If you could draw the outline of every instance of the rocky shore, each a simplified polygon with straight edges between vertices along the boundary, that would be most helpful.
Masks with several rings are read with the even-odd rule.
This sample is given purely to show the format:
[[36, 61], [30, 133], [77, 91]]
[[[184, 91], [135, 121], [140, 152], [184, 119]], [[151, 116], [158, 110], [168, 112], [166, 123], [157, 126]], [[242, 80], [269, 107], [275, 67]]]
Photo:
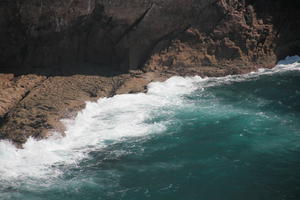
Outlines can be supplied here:
[[115, 0], [12, 0], [0, 2], [0, 139], [8, 139], [20, 147], [30, 136], [39, 139], [46, 138], [54, 131], [64, 132], [64, 128], [59, 119], [75, 116], [85, 105], [85, 101], [94, 101], [102, 97], [108, 97], [117, 94], [143, 92], [150, 81], [162, 81], [174, 75], [189, 76], [193, 75], [208, 76], [221, 76], [245, 73], [264, 67], [273, 67], [277, 61], [285, 56], [299, 54], [300, 50], [300, 23], [297, 3], [292, 4], [282, 0], [129, 0], [125, 1]]

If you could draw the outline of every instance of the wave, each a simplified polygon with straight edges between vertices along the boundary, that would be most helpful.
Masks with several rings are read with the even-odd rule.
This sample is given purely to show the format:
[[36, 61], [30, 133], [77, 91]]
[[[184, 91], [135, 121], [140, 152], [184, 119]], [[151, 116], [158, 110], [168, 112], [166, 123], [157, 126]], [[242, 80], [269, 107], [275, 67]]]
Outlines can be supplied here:
[[38, 141], [31, 138], [24, 145], [24, 149], [16, 149], [12, 144], [7, 141], [0, 141], [0, 182], [21, 180], [52, 177], [56, 177], [63, 173], [61, 166], [69, 166], [76, 165], [83, 159], [88, 158], [89, 152], [107, 147], [108, 145], [136, 137], [145, 137], [152, 134], [158, 134], [163, 132], [168, 128], [169, 121], [151, 122], [152, 118], [163, 113], [172, 116], [174, 108], [182, 107], [186, 106], [184, 96], [200, 89], [204, 90], [208, 87], [225, 84], [230, 84], [231, 82], [251, 80], [259, 77], [263, 75], [269, 75], [291, 71], [300, 71], [300, 56], [293, 56], [279, 62], [277, 66], [272, 69], [261, 69], [256, 72], [243, 75], [235, 75], [217, 78], [202, 78], [198, 76], [192, 77], [173, 77], [164, 82], [154, 82], [149, 84], [147, 93], [117, 95], [111, 98], [104, 98], [100, 99], [96, 102], [87, 102], [85, 109], [78, 113], [75, 119], [68, 119], [62, 120], [66, 126], [66, 137], [60, 137], [58, 133], [54, 133], [52, 137], [46, 140]]

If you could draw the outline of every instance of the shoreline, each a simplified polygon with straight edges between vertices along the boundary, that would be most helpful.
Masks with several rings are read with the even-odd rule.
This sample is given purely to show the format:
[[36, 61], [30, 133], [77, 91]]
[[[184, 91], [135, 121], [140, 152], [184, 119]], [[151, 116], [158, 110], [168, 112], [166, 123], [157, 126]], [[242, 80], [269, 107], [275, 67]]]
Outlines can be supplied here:
[[[65, 138], [57, 133], [45, 140], [37, 140], [30, 138], [20, 150], [8, 141], [0, 141], [0, 168], [1, 196], [7, 199], [41, 197], [52, 199], [60, 197], [99, 198], [108, 198], [143, 199], [148, 188], [152, 197], [166, 195], [181, 195], [182, 191], [200, 196], [216, 197], [212, 192], [234, 178], [234, 186], [221, 191], [220, 196], [236, 197], [236, 189], [242, 182], [245, 186], [239, 197], [243, 197], [245, 192], [253, 194], [253, 185], [259, 178], [266, 187], [272, 183], [276, 183], [270, 191], [258, 190], [261, 195], [271, 196], [278, 187], [285, 188], [287, 181], [293, 187], [297, 166], [293, 165], [299, 158], [295, 150], [299, 148], [296, 142], [300, 128], [299, 108], [300, 96], [298, 84], [300, 80], [300, 56], [293, 56], [281, 61], [273, 69], [262, 69], [242, 75], [229, 75], [224, 77], [174, 76], [163, 82], [153, 82], [148, 85], [146, 93], [122, 94], [99, 99], [95, 102], [86, 102], [86, 106], [74, 118], [61, 120], [66, 127]], [[293, 196], [298, 191], [290, 187], [281, 191], [282, 197]], [[192, 186], [204, 183], [204, 192], [192, 187], [186, 187], [187, 181]], [[281, 176], [276, 180], [266, 165], [279, 172]], [[207, 188], [207, 180], [216, 177], [214, 184]], [[131, 72], [134, 76], [140, 78], [137, 72]], [[159, 181], [164, 173], [164, 182]], [[136, 179], [137, 172], [141, 178]], [[286, 170], [280, 171], [284, 165]], [[256, 171], [262, 167], [263, 171]], [[169, 187], [171, 183], [176, 187]]]
[[[10, 104], [7, 109], [9, 111], [4, 115], [2, 125], [0, 128], [0, 139], [10, 140], [16, 147], [21, 148], [28, 138], [32, 137], [38, 140], [45, 139], [51, 136], [53, 132], [60, 132], [64, 137], [65, 127], [61, 122], [61, 119], [70, 118], [74, 118], [80, 110], [84, 109], [87, 101], [96, 101], [101, 98], [115, 96], [113, 95], [146, 92], [148, 83], [159, 81], [162, 82], [173, 76], [190, 76], [213, 77], [223, 77], [229, 75], [246, 74], [257, 70], [262, 67], [253, 65], [253, 67], [246, 67], [242, 70], [241, 68], [228, 68], [225, 72], [221, 69], [217, 69], [213, 67], [209, 68], [196, 68], [198, 69], [177, 68], [177, 71], [168, 70], [162, 71], [150, 71], [132, 70], [127, 73], [110, 77], [100, 76], [78, 75], [67, 76], [41, 77], [37, 75], [27, 75], [15, 78], [19, 81], [28, 78], [37, 81], [26, 91], [26, 95], [22, 96], [25, 90], [21, 90], [19, 95], [20, 101], [15, 100], [13, 105]], [[7, 87], [5, 91], [13, 90], [17, 91], [19, 88], [11, 88]], [[0, 103], [0, 107], [4, 107], [5, 104]], [[16, 86], [23, 87], [25, 86], [16, 84]]]
[[95, 101], [102, 97], [108, 97], [118, 94], [143, 92], [151, 81], [162, 81], [172, 76], [186, 76], [217, 77], [235, 74], [244, 74], [262, 68], [273, 68], [277, 61], [287, 56], [300, 54], [300, 32], [297, 7], [282, 0], [275, 1], [269, 0], [241, 1], [237, 0], [228, 1], [218, 0], [196, 1], [198, 0], [184, 1], [180, 0], [114, 1], [92, 0], [89, 4], [84, 0], [80, 0], [72, 2], [44, 0], [42, 4], [31, 1], [13, 1], [0, 7], [0, 82], [0, 140], [8, 139], [21, 148], [30, 136], [39, 140], [49, 137], [49, 131], [65, 132], [60, 119], [74, 117], [78, 111], [84, 108], [86, 101]]

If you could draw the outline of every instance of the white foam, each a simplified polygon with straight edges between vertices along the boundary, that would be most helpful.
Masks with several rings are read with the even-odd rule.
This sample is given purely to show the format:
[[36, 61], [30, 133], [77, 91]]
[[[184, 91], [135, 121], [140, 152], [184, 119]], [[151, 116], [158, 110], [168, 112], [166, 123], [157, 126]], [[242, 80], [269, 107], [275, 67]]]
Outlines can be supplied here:
[[154, 82], [149, 84], [148, 87], [148, 92], [146, 93], [150, 94], [162, 96], [176, 96], [186, 94], [198, 89], [198, 86], [194, 83], [198, 83], [201, 82], [205, 80], [199, 76], [191, 77], [185, 77], [174, 76], [164, 82]]
[[46, 140], [38, 141], [31, 138], [24, 146], [24, 149], [17, 149], [7, 141], [0, 141], [0, 179], [16, 179], [26, 177], [42, 178], [46, 176], [56, 176], [62, 172], [54, 165], [72, 165], [87, 157], [89, 152], [101, 148], [105, 148], [109, 143], [121, 141], [131, 137], [138, 137], [161, 132], [165, 130], [167, 122], [154, 123], [146, 122], [156, 115], [163, 108], [170, 106], [180, 106], [182, 103], [182, 94], [186, 94], [192, 91], [191, 87], [194, 80], [200, 79], [200, 77], [185, 79], [181, 77], [175, 77], [163, 83], [152, 83], [149, 87], [149, 93], [146, 93], [117, 95], [111, 98], [104, 98], [100, 99], [96, 102], [87, 102], [85, 109], [78, 113], [76, 119], [63, 120], [67, 128], [66, 137], [61, 138], [56, 135]]
[[291, 57], [287, 57], [283, 60], [279, 61], [275, 67], [271, 69], [262, 68], [260, 69], [256, 72], [252, 72], [247, 74], [239, 75], [231, 75], [223, 77], [216, 77], [218, 78], [212, 77], [208, 78], [202, 83], [202, 87], [209, 87], [217, 85], [227, 84], [233, 82], [237, 82], [249, 80], [257, 78], [261, 76], [268, 75], [270, 75], [280, 73], [284, 73], [288, 71], [300, 71], [300, 57], [298, 56], [293, 56]]
[[85, 109], [78, 113], [76, 119], [63, 120], [67, 127], [66, 136], [62, 138], [55, 136], [47, 140], [37, 141], [31, 138], [24, 146], [24, 149], [16, 149], [13, 145], [6, 141], [0, 141], [0, 184], [3, 180], [7, 181], [22, 179], [27, 177], [32, 178], [41, 178], [57, 176], [62, 172], [59, 169], [58, 165], [73, 165], [89, 155], [87, 153], [96, 149], [104, 148], [112, 142], [119, 142], [134, 137], [139, 137], [151, 134], [163, 132], [166, 129], [168, 122], [151, 123], [145, 121], [149, 121], [163, 109], [168, 110], [169, 107], [173, 107], [184, 106], [185, 102], [183, 96], [201, 88], [209, 87], [214, 85], [246, 80], [263, 75], [283, 72], [289, 70], [300, 70], [300, 57], [295, 56], [289, 57], [284, 61], [280, 61], [276, 67], [272, 69], [262, 69], [258, 72], [250, 73], [246, 75], [229, 76], [220, 78], [182, 77], [173, 77], [166, 81], [161, 83], [156, 82], [149, 84], [148, 93], [118, 95], [111, 98], [106, 98], [100, 99], [96, 102], [87, 102]]
[[300, 56], [289, 56], [287, 57], [283, 60], [282, 60], [277, 63], [277, 67], [278, 66], [288, 67], [285, 65], [289, 65], [291, 66], [296, 65], [300, 63]]

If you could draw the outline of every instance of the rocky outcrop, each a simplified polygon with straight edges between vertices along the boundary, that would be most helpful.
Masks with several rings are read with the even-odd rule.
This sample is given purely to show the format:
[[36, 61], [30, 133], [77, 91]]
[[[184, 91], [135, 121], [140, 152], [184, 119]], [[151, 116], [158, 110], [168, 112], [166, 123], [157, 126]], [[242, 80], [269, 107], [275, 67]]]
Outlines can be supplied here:
[[[53, 66], [76, 63], [90, 63], [109, 66], [119, 70], [142, 68], [151, 56], [163, 54], [162, 60], [154, 59], [148, 63], [157, 65], [161, 61], [160, 66], [167, 66], [171, 64], [175, 53], [177, 58], [173, 64], [180, 63], [186, 60], [189, 66], [218, 66], [234, 61], [245, 64], [273, 65], [277, 58], [299, 51], [299, 16], [295, 5], [289, 4], [282, 0], [251, 0], [160, 0], [130, 0], [126, 1], [112, 0], [12, 0], [8, 1], [1, 1], [0, 20], [0, 64], [7, 72], [32, 73], [40, 72], [58, 74], [57, 69], [49, 69]], [[171, 50], [170, 56], [166, 56], [167, 49]], [[184, 52], [192, 54], [187, 57]]]
[[[117, 94], [132, 93], [144, 91], [147, 84], [154, 80], [165, 80], [168, 76], [151, 72], [147, 73], [137, 71], [130, 74], [119, 75], [111, 77], [99, 76], [95, 76], [75, 75], [67, 77], [56, 76], [48, 78], [30, 91], [26, 96], [26, 98], [20, 99], [18, 103], [12, 102], [10, 103], [15, 105], [4, 117], [4, 123], [0, 130], [0, 138], [4, 139], [9, 138], [11, 141], [19, 146], [26, 141], [28, 137], [34, 137], [38, 139], [46, 138], [54, 132], [59, 132], [63, 134], [64, 130], [64, 126], [60, 120], [64, 118], [72, 118], [79, 110], [83, 109], [85, 105], [85, 101], [94, 101], [102, 97], [108, 97]], [[15, 94], [13, 93], [7, 95], [8, 100], [13, 98]]]
[[[289, 55], [297, 54], [299, 51], [299, 27], [299, 21], [293, 19], [299, 18], [294, 9], [290, 9], [284, 8], [285, 1], [217, 1], [213, 4], [209, 4], [202, 12], [197, 19], [205, 19], [205, 22], [197, 21], [193, 23], [184, 31], [170, 40], [165, 40], [155, 47], [146, 65], [146, 69], [154, 69], [161, 68], [165, 69], [182, 70], [183, 65], [185, 68], [185, 73], [192, 73], [202, 67], [201, 75], [215, 76], [216, 73], [221, 75], [241, 73], [257, 69], [259, 67], [273, 67], [277, 60]], [[282, 15], [291, 20], [281, 20]]]
[[121, 93], [144, 91], [147, 84], [154, 80], [162, 80], [173, 75], [187, 75], [220, 76], [231, 74], [245, 73], [261, 67], [273, 67], [279, 58], [300, 53], [300, 21], [296, 3], [292, 4], [282, 0], [129, 0], [125, 1], [115, 0], [6, 0], [0, 2], [0, 74], [0, 139], [7, 138], [19, 144], [24, 143], [28, 137], [45, 138], [51, 130], [64, 131], [59, 119], [70, 116], [83, 107], [85, 101]]

